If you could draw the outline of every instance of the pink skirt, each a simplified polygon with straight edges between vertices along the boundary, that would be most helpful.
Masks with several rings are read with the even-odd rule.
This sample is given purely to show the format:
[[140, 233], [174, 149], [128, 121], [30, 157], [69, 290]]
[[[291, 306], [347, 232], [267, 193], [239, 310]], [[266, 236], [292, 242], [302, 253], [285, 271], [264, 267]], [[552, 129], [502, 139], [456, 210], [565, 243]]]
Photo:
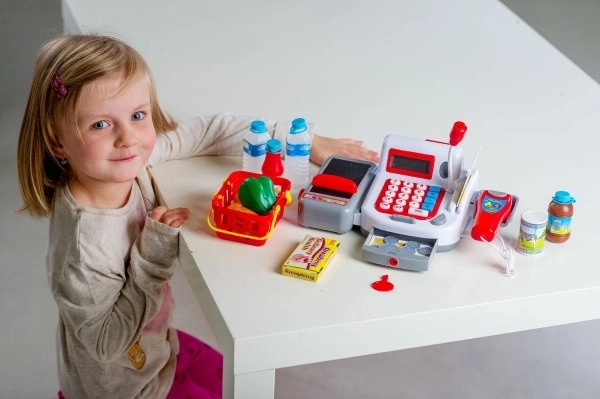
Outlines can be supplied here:
[[176, 371], [172, 387], [166, 399], [214, 399], [222, 397], [222, 388], [223, 360], [222, 355], [214, 349], [198, 339], [184, 332], [177, 330], [180, 345], [180, 349], [177, 358]]
[[[220, 399], [222, 396], [222, 372], [223, 362], [222, 355], [208, 345], [196, 338], [184, 332], [177, 330], [180, 345], [180, 349], [177, 358], [176, 372], [172, 386], [166, 399]], [[61, 391], [58, 392], [58, 399], [65, 399]]]

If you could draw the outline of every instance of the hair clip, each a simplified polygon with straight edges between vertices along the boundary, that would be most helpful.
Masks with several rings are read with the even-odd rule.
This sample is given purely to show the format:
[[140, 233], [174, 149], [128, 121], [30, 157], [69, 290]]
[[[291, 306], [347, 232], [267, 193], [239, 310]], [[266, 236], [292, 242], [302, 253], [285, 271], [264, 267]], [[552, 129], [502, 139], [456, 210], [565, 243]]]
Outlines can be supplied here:
[[63, 99], [67, 94], [67, 90], [65, 86], [60, 78], [58, 74], [55, 74], [51, 82], [51, 87], [55, 94], [58, 99]]

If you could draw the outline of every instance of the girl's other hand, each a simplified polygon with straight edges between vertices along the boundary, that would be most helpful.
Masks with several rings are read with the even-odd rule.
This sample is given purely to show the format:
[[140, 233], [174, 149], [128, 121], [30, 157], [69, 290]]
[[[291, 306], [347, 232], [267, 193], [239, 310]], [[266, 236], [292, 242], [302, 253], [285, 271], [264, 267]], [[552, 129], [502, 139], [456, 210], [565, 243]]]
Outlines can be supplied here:
[[311, 161], [317, 165], [320, 166], [326, 161], [329, 156], [335, 155], [379, 163], [379, 153], [364, 147], [363, 142], [364, 141], [345, 138], [339, 139], [326, 137], [315, 134], [313, 137], [310, 158]]
[[168, 226], [176, 228], [181, 227], [188, 218], [190, 213], [188, 208], [177, 208], [169, 209], [165, 206], [158, 206], [150, 212], [149, 217], [154, 220], [158, 221]]

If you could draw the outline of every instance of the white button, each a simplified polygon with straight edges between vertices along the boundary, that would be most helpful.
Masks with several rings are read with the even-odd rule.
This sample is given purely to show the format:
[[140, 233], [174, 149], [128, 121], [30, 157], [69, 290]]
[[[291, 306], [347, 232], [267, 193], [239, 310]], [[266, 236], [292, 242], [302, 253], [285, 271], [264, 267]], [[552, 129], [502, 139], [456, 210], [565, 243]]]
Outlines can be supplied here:
[[389, 190], [385, 192], [385, 195], [389, 197], [393, 197], [397, 194], [395, 193], [397, 192]]
[[406, 193], [401, 193], [397, 195], [399, 199], [408, 200], [410, 197], [410, 195]]
[[398, 205], [402, 206], [406, 205], [406, 201], [403, 199], [398, 199], [394, 202]]
[[404, 207], [400, 205], [394, 205], [393, 208], [394, 211], [398, 213], [402, 213], [404, 209]]
[[424, 209], [413, 208], [409, 208], [408, 210], [408, 214], [416, 216], [421, 216], [425, 217], [428, 216], [428, 211], [422, 210]]
[[381, 208], [385, 210], [389, 210], [390, 209], [390, 205], [391, 204], [382, 202], [379, 204], [380, 208]]
[[390, 184], [395, 185], [397, 186], [401, 184], [401, 180], [395, 179], [390, 179]]
[[398, 191], [398, 185], [396, 185], [390, 184], [392, 185], [388, 185], [387, 189], [393, 191]]
[[420, 183], [416, 185], [416, 188], [422, 190], [426, 190], [428, 187], [428, 185]]
[[414, 183], [409, 181], [405, 181], [404, 183], [403, 181], [403, 186], [411, 188], [414, 186]]
[[383, 197], [382, 200], [383, 203], [385, 203], [389, 204], [393, 202], [393, 198], [391, 197]]
[[414, 194], [420, 196], [424, 196], [425, 194], [424, 190], [420, 189], [418, 189], [414, 191]]
[[409, 207], [412, 208], [418, 208], [420, 207], [420, 203], [419, 202], [411, 201], [413, 202], [409, 202]]
[[403, 187], [399, 190], [401, 190], [401, 192], [409, 194], [412, 192], [412, 189], [408, 187]]
[[414, 195], [411, 197], [412, 201], [417, 202], [422, 202], [422, 197], [417, 195]]

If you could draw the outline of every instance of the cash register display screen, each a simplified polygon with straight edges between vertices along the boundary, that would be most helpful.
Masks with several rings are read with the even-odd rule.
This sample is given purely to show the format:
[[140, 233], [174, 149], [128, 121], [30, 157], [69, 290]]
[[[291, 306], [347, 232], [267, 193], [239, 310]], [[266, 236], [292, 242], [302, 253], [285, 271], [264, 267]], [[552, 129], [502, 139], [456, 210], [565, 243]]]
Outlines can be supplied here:
[[428, 160], [418, 159], [404, 156], [396, 155], [392, 155], [390, 165], [394, 169], [398, 169], [406, 171], [410, 171], [415, 173], [424, 174], [429, 174], [430, 168], [430, 163]]
[[[393, 174], [397, 174], [414, 177], [422, 179], [431, 180], [433, 176], [436, 159], [435, 155], [421, 152], [409, 151], [403, 149], [391, 148], [388, 152], [388, 156], [386, 160], [386, 171]], [[428, 145], [426, 141], [424, 146]]]
[[[368, 164], [348, 161], [342, 159], [332, 158], [328, 164], [322, 172], [322, 173], [340, 176], [351, 180], [355, 182], [358, 187], [372, 166]], [[313, 186], [310, 191], [317, 194], [326, 195], [349, 199], [352, 197], [353, 193], [345, 192], [331, 188], [319, 187]]]

